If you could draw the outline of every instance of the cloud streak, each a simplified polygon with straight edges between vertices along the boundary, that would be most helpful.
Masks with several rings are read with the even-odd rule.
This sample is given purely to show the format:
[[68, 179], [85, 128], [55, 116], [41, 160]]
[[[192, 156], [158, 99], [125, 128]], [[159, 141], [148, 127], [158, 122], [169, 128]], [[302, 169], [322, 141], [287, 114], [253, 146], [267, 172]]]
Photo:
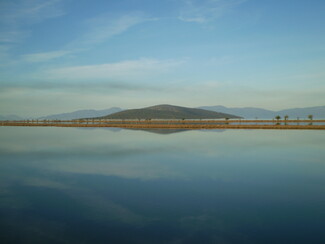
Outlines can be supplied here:
[[35, 23], [51, 18], [55, 18], [64, 15], [65, 13], [59, 5], [63, 0], [47, 0], [49, 1], [36, 0], [22, 1], [24, 0], [16, 1], [7, 1], [2, 2], [0, 6], [2, 10], [0, 12], [1, 16], [2, 16], [0, 20], [2, 24], [5, 24], [11, 27], [16, 26], [21, 26]]
[[[90, 19], [86, 21], [84, 34], [64, 46], [61, 50], [57, 50], [48, 52], [26, 54], [21, 56], [21, 61], [26, 62], [44, 62], [63, 57], [69, 54], [75, 54], [86, 51], [94, 47], [99, 44], [103, 43], [113, 37], [125, 32], [134, 26], [150, 20], [140, 13], [131, 13], [118, 16], [112, 16], [109, 14], [102, 15], [98, 17]], [[14, 41], [15, 38], [11, 38], [10, 35], [7, 35], [7, 39]], [[13, 36], [14, 32], [11, 36]]]
[[188, 22], [205, 23], [211, 22], [223, 16], [228, 11], [238, 5], [248, 0], [183, 0], [184, 5], [181, 10], [178, 18], [182, 21]]
[[90, 93], [94, 92], [98, 94], [99, 93], [107, 93], [127, 91], [133, 91], [138, 92], [150, 91], [157, 92], [170, 91], [164, 87], [157, 85], [139, 84], [135, 84], [127, 82], [111, 82], [113, 81], [100, 82], [94, 81], [96, 82], [80, 82], [76, 83], [56, 82], [40, 82], [26, 83], [22, 82], [16, 83], [2, 84], [0, 94], [2, 98], [9, 97], [14, 94], [19, 95], [20, 93], [40, 91], [42, 90], [47, 91], [56, 90], [60, 90], [71, 91], [82, 94], [85, 93]]
[[6, 57], [6, 61], [0, 63], [4, 64], [13, 63], [10, 59], [10, 53], [11, 49], [23, 42], [31, 33], [30, 30], [30, 26], [48, 19], [55, 18], [64, 15], [65, 13], [60, 5], [63, 0], [49, 0], [45, 1], [39, 0], [30, 0], [26, 1], [22, 0], [12, 1], [8, 0], [0, 1], [0, 42], [2, 45], [0, 52], [0, 57]]
[[182, 60], [168, 60], [146, 59], [140, 59], [136, 60], [128, 60], [115, 63], [108, 63], [95, 65], [75, 66], [69, 67], [57, 68], [50, 70], [44, 72], [42, 76], [51, 77], [51, 79], [78, 80], [101, 80], [106, 79], [127, 81], [138, 80], [154, 76], [168, 72], [176, 67], [180, 65], [185, 62]]
[[130, 13], [114, 17], [109, 14], [104, 15], [94, 18], [90, 19], [86, 21], [86, 26], [88, 27], [88, 31], [78, 40], [75, 41], [80, 43], [77, 44], [86, 45], [91, 45], [98, 44], [104, 42], [109, 39], [126, 31], [132, 27], [139, 24], [149, 20], [149, 19], [145, 17], [142, 13]]
[[22, 60], [26, 62], [42, 62], [47, 61], [58, 58], [62, 57], [70, 53], [69, 51], [53, 51], [51, 52], [47, 52], [30, 54], [24, 55], [22, 56]]
[[[146, 91], [161, 92], [170, 90], [167, 85], [162, 83], [164, 75], [169, 74], [184, 64], [186, 60], [170, 60], [148, 59], [142, 59], [134, 60], [127, 60], [119, 62], [94, 65], [73, 66], [58, 68], [54, 68], [28, 75], [25, 75], [24, 79], [13, 82], [3, 80], [1, 86], [1, 95], [10, 94], [13, 92], [24, 92], [30, 90], [71, 90], [82, 93], [89, 92], [103, 92], [107, 93], [129, 91], [141, 92]], [[66, 53], [54, 53], [43, 53], [24, 57], [30, 62], [36, 62], [50, 58], [59, 57]]]

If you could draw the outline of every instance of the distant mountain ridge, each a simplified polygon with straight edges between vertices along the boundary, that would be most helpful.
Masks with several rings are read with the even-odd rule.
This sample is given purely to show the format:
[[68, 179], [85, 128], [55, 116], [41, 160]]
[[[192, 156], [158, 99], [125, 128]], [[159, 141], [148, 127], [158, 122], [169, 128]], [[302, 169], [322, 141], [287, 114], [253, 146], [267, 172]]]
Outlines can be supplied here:
[[[269, 119], [273, 118], [279, 114], [282, 118], [286, 115], [295, 120], [298, 116], [300, 119], [307, 118], [311, 114], [316, 119], [325, 119], [325, 106], [320, 106], [301, 108], [295, 108], [276, 111], [269, 110], [261, 108], [251, 107], [235, 108], [231, 108], [218, 105], [220, 106], [203, 106], [198, 109], [205, 109], [205, 110], [234, 115], [236, 115], [248, 119], [253, 119], [257, 118], [262, 119]], [[87, 110], [80, 110], [72, 112], [65, 113], [55, 114], [39, 117], [37, 119], [54, 119], [66, 120], [84, 118], [89, 118], [100, 117], [112, 114], [118, 112], [123, 111], [123, 109], [116, 107], [112, 107], [112, 108], [100, 110], [89, 109]], [[0, 120], [13, 120], [32, 119], [36, 119], [31, 117], [23, 117], [15, 115], [0, 115]]]
[[54, 119], [63, 120], [70, 120], [75, 119], [88, 118], [99, 117], [122, 111], [122, 109], [118, 107], [112, 107], [112, 108], [101, 110], [95, 110], [91, 109], [87, 110], [80, 110], [68, 113], [55, 114], [41, 117], [37, 119], [41, 119], [56, 120]]
[[19, 116], [15, 115], [0, 115], [0, 120], [22, 120], [23, 118]]
[[100, 117], [106, 119], [208, 119], [229, 118], [240, 118], [240, 117], [232, 114], [222, 113], [202, 109], [194, 108], [190, 108], [171, 105], [164, 104], [162, 105], [158, 105], [145, 108], [137, 109], [132, 109], [126, 110], [105, 116]]
[[217, 105], [219, 106], [203, 106], [198, 108], [200, 108], [218, 112], [235, 114], [244, 118], [249, 119], [255, 119], [256, 117], [262, 119], [269, 119], [273, 118], [278, 115], [282, 117], [288, 114], [289, 118], [295, 119], [298, 117], [302, 119], [304, 118], [308, 118], [308, 115], [313, 115], [314, 118], [325, 119], [325, 106], [320, 106], [301, 108], [295, 108], [276, 111], [269, 110], [265, 109], [252, 107], [236, 108], [230, 108], [223, 106]]

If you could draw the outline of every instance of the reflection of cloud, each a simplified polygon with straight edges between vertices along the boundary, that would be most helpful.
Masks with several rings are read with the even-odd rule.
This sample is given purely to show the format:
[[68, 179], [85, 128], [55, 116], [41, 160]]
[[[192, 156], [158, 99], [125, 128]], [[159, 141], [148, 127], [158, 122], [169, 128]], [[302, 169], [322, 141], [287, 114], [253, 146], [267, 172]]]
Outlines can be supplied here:
[[[82, 130], [58, 128], [0, 128], [2, 139], [0, 143], [1, 152], [0, 179], [1, 208], [15, 213], [14, 220], [23, 212], [39, 218], [32, 226], [51, 226], [48, 219], [57, 223], [66, 223], [66, 219], [80, 223], [125, 225], [130, 226], [152, 227], [155, 220], [175, 222], [179, 229], [188, 230], [190, 238], [207, 230], [217, 234], [230, 233], [229, 217], [235, 216], [233, 212], [242, 198], [250, 206], [250, 186], [256, 190], [256, 195], [263, 194], [263, 185], [256, 189], [256, 181], [274, 186], [274, 177], [287, 182], [288, 178], [282, 167], [292, 166], [294, 162], [311, 165], [307, 180], [318, 176], [319, 167], [313, 166], [323, 158], [316, 152], [323, 152], [324, 144], [323, 136], [317, 132], [277, 131], [227, 131], [223, 133], [202, 133], [198, 131], [164, 136], [136, 131], [123, 131], [119, 133], [103, 132], [103, 130]], [[297, 167], [289, 181], [294, 182], [305, 174], [303, 167]], [[13, 228], [20, 230], [21, 221], [12, 221]], [[171, 207], [176, 214], [169, 215]], [[319, 155], [312, 159], [309, 155]], [[5, 152], [15, 146], [14, 150]]]
[[[203, 176], [207, 178], [229, 179], [234, 172], [210, 171], [209, 167], [219, 167], [216, 162], [230, 161], [234, 164], [241, 164], [242, 160], [253, 155], [255, 160], [261, 160], [260, 165], [269, 162], [262, 159], [269, 153], [269, 149], [279, 150], [286, 145], [294, 145], [298, 148], [311, 147], [315, 150], [321, 150], [324, 145], [322, 135], [312, 132], [314, 136], [305, 138], [304, 133], [297, 133], [293, 131], [288, 131], [282, 136], [283, 132], [273, 131], [254, 131], [250, 130], [240, 131], [228, 130], [222, 133], [192, 131], [164, 136], [158, 134], [144, 133], [140, 131], [124, 130], [118, 133], [100, 130], [80, 130], [72, 128], [3, 128], [1, 132], [2, 140], [0, 144], [0, 154], [3, 160], [10, 162], [15, 161], [17, 165], [24, 164], [27, 159], [30, 167], [50, 171], [89, 175], [113, 175], [125, 178], [141, 179], [174, 178], [180, 179]], [[30, 138], [34, 138], [31, 143]]]
[[20, 180], [23, 180], [25, 185], [36, 187], [42, 187], [58, 189], [66, 189], [67, 187], [64, 183], [52, 180], [46, 178], [38, 177], [33, 176], [35, 177], [28, 176], [24, 178], [25, 177], [19, 176]]
[[39, 156], [46, 156], [50, 159], [52, 157], [58, 156], [63, 158], [68, 157], [70, 158], [75, 156], [77, 157], [95, 157], [95, 155], [98, 159], [109, 158], [121, 158], [128, 157], [145, 154], [153, 154], [159, 152], [163, 152], [167, 149], [158, 148], [154, 149], [155, 148], [122, 148], [118, 149], [111, 145], [107, 145], [107, 147], [102, 146], [96, 147], [97, 146], [87, 148], [80, 150], [82, 148], [76, 147], [75, 148], [71, 147], [67, 152], [65, 149], [66, 146], [62, 145], [62, 147], [58, 147], [51, 149], [45, 150], [40, 148], [32, 152], [31, 148], [27, 147], [23, 148], [22, 146], [13, 146], [15, 145], [5, 148], [0, 148], [0, 154], [4, 156], [5, 155], [10, 155], [14, 154], [21, 157], [34, 156], [32, 153], [36, 154]]
[[200, 231], [213, 228], [216, 231], [224, 231], [225, 229], [225, 224], [222, 219], [221, 217], [214, 216], [210, 214], [201, 214], [203, 215], [193, 216], [186, 216], [180, 219], [180, 222], [181, 226], [187, 229], [191, 229], [191, 231]]
[[88, 219], [89, 218], [93, 220], [112, 221], [116, 221], [124, 223], [133, 224], [139, 224], [145, 221], [144, 217], [138, 214], [133, 212], [126, 207], [112, 201], [106, 196], [102, 194], [98, 194], [91, 189], [86, 189], [79, 187], [81, 188], [69, 189], [68, 194], [73, 198], [87, 206], [88, 210], [86, 214]]
[[80, 174], [104, 175], [109, 176], [116, 176], [124, 178], [135, 179], [141, 179], [145, 180], [163, 178], [182, 178], [181, 172], [175, 172], [171, 169], [169, 165], [164, 165], [163, 163], [154, 161], [156, 159], [147, 160], [135, 158], [131, 161], [126, 159], [122, 160], [120, 159], [117, 161], [112, 160], [112, 158], [106, 161], [102, 157], [101, 160], [93, 160], [92, 164], [89, 164], [89, 161], [80, 159], [72, 162], [71, 161], [67, 162], [66, 161], [56, 165], [52, 164], [47, 166], [42, 166], [49, 170], [51, 170], [69, 173]]
[[[113, 225], [122, 230], [128, 229], [132, 226], [141, 226], [146, 222], [146, 218], [134, 212], [122, 204], [116, 203], [111, 200], [109, 195], [104, 195], [90, 187], [91, 188], [85, 190], [85, 187], [77, 186], [66, 181], [67, 187], [58, 189], [39, 186], [32, 186], [21, 182], [9, 185], [9, 189], [5, 194], [1, 194], [1, 218], [0, 223], [2, 228], [1, 239], [17, 242], [17, 236], [32, 243], [36, 243], [40, 240], [44, 243], [77, 243], [84, 242], [85, 235], [90, 234], [106, 234], [107, 230]], [[80, 235], [80, 231], [85, 232]], [[74, 235], [78, 232], [78, 236]], [[79, 177], [78, 180], [83, 180]]]

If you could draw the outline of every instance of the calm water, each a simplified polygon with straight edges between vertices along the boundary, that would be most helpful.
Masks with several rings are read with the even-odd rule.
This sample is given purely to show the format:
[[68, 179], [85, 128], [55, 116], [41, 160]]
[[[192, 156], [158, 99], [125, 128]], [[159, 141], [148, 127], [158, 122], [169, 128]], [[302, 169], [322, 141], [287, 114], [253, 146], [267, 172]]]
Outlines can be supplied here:
[[232, 130], [220, 131], [190, 131], [170, 133], [163, 131], [151, 131], [63, 128], [0, 127], [0, 243], [178, 243], [325, 243], [325, 131]]

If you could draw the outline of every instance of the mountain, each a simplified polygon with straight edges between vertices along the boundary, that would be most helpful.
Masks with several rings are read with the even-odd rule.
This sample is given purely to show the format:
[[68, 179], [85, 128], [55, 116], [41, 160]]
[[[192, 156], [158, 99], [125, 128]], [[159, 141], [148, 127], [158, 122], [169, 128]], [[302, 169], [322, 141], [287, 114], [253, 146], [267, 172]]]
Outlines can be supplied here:
[[86, 118], [99, 117], [122, 111], [122, 109], [117, 107], [112, 107], [112, 108], [101, 110], [80, 110], [68, 113], [56, 114], [45, 116], [39, 118], [37, 119], [41, 119], [56, 120], [54, 119], [63, 120], [70, 120], [75, 119]]
[[23, 118], [16, 115], [0, 115], [0, 120], [22, 120]]
[[132, 109], [126, 110], [119, 112], [106, 116], [100, 117], [107, 119], [207, 119], [230, 118], [239, 118], [238, 116], [230, 114], [222, 113], [195, 108], [191, 108], [169, 105], [158, 105], [154, 106], [140, 109]]
[[313, 118], [316, 119], [324, 119], [325, 117], [325, 106], [319, 106], [315, 107], [299, 108], [288, 109], [279, 111], [278, 110], [277, 114], [283, 117], [283, 116], [287, 115], [292, 118], [298, 118], [296, 117], [303, 118], [308, 118], [308, 115], [313, 115]]
[[264, 119], [269, 119], [273, 118], [278, 115], [282, 117], [286, 115], [290, 118], [295, 119], [298, 117], [302, 119], [307, 117], [311, 114], [315, 118], [321, 119], [325, 118], [325, 106], [310, 107], [302, 108], [298, 108], [288, 109], [276, 111], [268, 110], [260, 108], [249, 107], [239, 108], [230, 108], [222, 106], [204, 106], [198, 108], [214, 111], [218, 111], [218, 112], [235, 114], [239, 116], [243, 117], [247, 119], [253, 119], [257, 118]]
[[273, 111], [260, 108], [249, 107], [239, 108], [229, 108], [222, 106], [218, 105], [220, 106], [207, 106], [199, 107], [199, 108], [208, 110], [221, 112], [224, 113], [230, 113], [235, 114], [242, 117], [247, 118], [257, 118], [255, 117], [262, 118], [273, 118], [275, 112]]
[[[235, 118], [238, 116], [248, 119], [253, 119], [257, 118], [262, 119], [271, 119], [278, 115], [282, 117], [286, 115], [295, 120], [298, 116], [301, 119], [307, 119], [309, 115], [313, 115], [313, 119], [325, 119], [325, 106], [321, 106], [301, 108], [295, 108], [276, 111], [253, 107], [234, 108], [230, 108], [223, 106], [203, 106], [195, 109], [169, 105], [159, 105], [141, 109], [134, 109], [122, 111], [122, 109], [117, 107], [101, 110], [96, 110], [92, 109], [88, 110], [80, 110], [68, 113], [55, 114], [41, 117], [37, 119], [46, 119], [53, 120], [51, 119], [67, 120], [83, 118], [97, 118], [102, 117], [124, 119], [128, 118], [135, 119], [141, 118], [146, 119], [152, 118], [169, 119], [180, 119], [184, 118], [186, 119], [191, 118], [195, 119], [208, 118]], [[18, 120], [27, 119], [16, 115], [0, 115], [0, 120]], [[217, 114], [209, 114], [209, 112], [217, 112]], [[199, 112], [203, 110], [203, 115]], [[107, 115], [112, 115], [112, 117], [106, 116]]]

